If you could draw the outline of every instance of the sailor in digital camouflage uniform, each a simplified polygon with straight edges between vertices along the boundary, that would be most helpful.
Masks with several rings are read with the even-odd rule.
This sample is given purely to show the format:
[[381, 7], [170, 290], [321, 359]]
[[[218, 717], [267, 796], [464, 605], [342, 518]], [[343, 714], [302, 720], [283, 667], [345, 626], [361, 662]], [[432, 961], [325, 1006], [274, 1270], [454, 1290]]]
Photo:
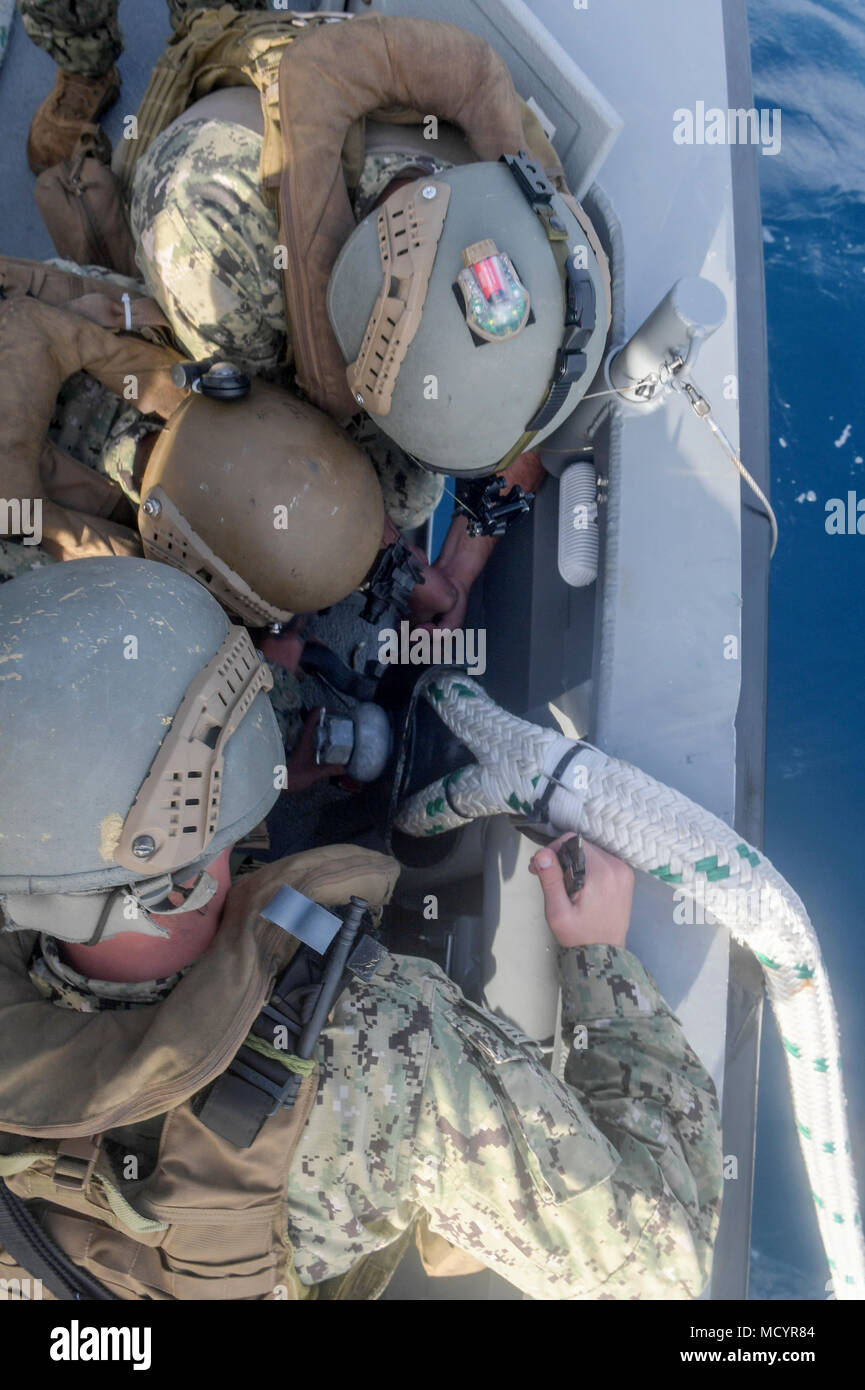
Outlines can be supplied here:
[[[316, 1099], [292, 1165], [287, 1211], [288, 1229], [300, 1282], [313, 1286], [345, 1273], [363, 1257], [387, 1248], [423, 1214], [428, 1228], [535, 1299], [685, 1299], [698, 1297], [708, 1281], [722, 1198], [720, 1127], [715, 1087], [648, 971], [628, 949], [598, 944], [558, 949], [565, 1055], [564, 1083], [545, 1068], [540, 1048], [511, 1025], [471, 1003], [442, 971], [429, 960], [387, 954], [370, 983], [354, 981], [342, 995], [316, 1049], [319, 1077]], [[43, 937], [30, 974], [39, 991], [63, 1007], [85, 1012], [158, 1004], [184, 973], [138, 984], [94, 982], [60, 961], [55, 944]]]
[[[48, 435], [73, 458], [116, 482], [137, 512], [141, 499], [135, 472], [136, 451], [142, 439], [163, 427], [158, 416], [145, 415], [83, 370], [66, 379], [58, 395]], [[269, 663], [274, 682], [270, 697], [288, 753], [296, 746], [303, 726], [303, 696], [298, 676], [275, 661]], [[56, 561], [40, 544], [30, 544], [0, 536], [0, 583]], [[55, 258], [51, 263], [63, 269], [124, 284], [137, 285], [125, 277], [97, 266], [79, 266], [73, 262]]]
[[[171, 126], [154, 140], [137, 164], [130, 213], [137, 260], [149, 292], [158, 300], [184, 350], [198, 359], [220, 352], [253, 373], [273, 378], [285, 359], [287, 327], [284, 293], [274, 254], [279, 242], [278, 217], [262, 197], [259, 167], [263, 137], [237, 122], [202, 118]], [[378, 473], [388, 516], [399, 530], [411, 530], [429, 517], [444, 493], [445, 477], [421, 470], [367, 418], [353, 426]], [[421, 166], [432, 175], [450, 166], [431, 157], [375, 152], [367, 156], [354, 197], [355, 216], [361, 221], [392, 180]]]
[[[595, 945], [559, 951], [564, 1041], [568, 1049], [564, 1085], [545, 1070], [540, 1049], [508, 1025], [468, 1002], [453, 983], [426, 960], [391, 957], [367, 989], [352, 988], [342, 998], [321, 1043], [321, 1086], [292, 1170], [289, 1228], [301, 1281], [313, 1284], [347, 1270], [356, 1259], [392, 1241], [422, 1209], [430, 1228], [532, 1297], [542, 1299], [695, 1298], [707, 1283], [721, 1203], [720, 1128], [714, 1086], [648, 972], [628, 950]], [[585, 1046], [571, 1046], [577, 1026], [586, 1028]]]
[[[88, 373], [80, 370], [66, 380], [58, 393], [48, 432], [49, 438], [71, 457], [116, 483], [137, 513], [141, 499], [136, 467], [137, 450], [142, 440], [162, 429], [164, 422], [159, 416], [144, 414]], [[295, 674], [276, 661], [269, 662], [274, 682], [270, 695], [288, 753], [296, 747], [303, 727], [305, 698], [301, 683]], [[0, 583], [55, 561], [40, 544], [25, 544], [0, 534]], [[60, 258], [52, 258], [50, 265], [94, 279], [105, 279], [129, 289], [140, 290], [140, 282], [95, 265], [82, 266]], [[392, 522], [400, 526], [412, 520], [392, 486], [384, 501]], [[378, 472], [397, 487], [402, 476], [398, 459], [391, 467]], [[358, 446], [370, 454], [369, 431], [356, 431]], [[381, 438], [382, 458], [390, 458], [388, 441]]]
[[[563, 1079], [546, 1069], [539, 1046], [471, 1000], [432, 961], [390, 953], [368, 935], [360, 964], [352, 964], [310, 1060], [294, 1055], [294, 1043], [256, 1032], [255, 1017], [301, 1026], [311, 980], [302, 972], [274, 1009], [271, 991], [286, 962], [309, 968], [274, 914], [274, 892], [288, 884], [335, 912], [356, 892], [372, 905], [374, 932], [397, 881], [399, 865], [387, 855], [349, 844], [319, 847], [232, 877], [231, 855], [279, 796], [271, 774], [280, 741], [267, 706], [249, 700], [224, 754], [225, 777], [210, 839], [172, 843], [164, 874], [127, 870], [114, 850], [158, 749], [186, 738], [163, 709], [179, 707], [231, 630], [224, 613], [201, 585], [167, 565], [116, 557], [78, 561], [12, 582], [0, 591], [0, 629], [8, 660], [20, 655], [18, 680], [0, 682], [3, 722], [20, 736], [0, 745], [4, 795], [0, 799], [0, 1035], [9, 1051], [0, 1074], [0, 1135], [56, 1137], [66, 1131], [48, 1098], [63, 1079], [65, 1125], [84, 1135], [149, 1124], [160, 1100], [198, 1151], [193, 1208], [232, 1213], [261, 1201], [262, 1157], [276, 1164], [264, 1113], [221, 1100], [209, 1120], [191, 1104], [198, 1088], [234, 1066], [225, 1043], [262, 1045], [270, 1059], [316, 1070], [297, 1130], [275, 1106], [270, 1133], [291, 1144], [290, 1168], [278, 1176], [275, 1213], [263, 1207], [262, 1279], [253, 1296], [272, 1297], [289, 1248], [294, 1272], [305, 1286], [322, 1285], [349, 1271], [380, 1268], [416, 1223], [538, 1299], [695, 1298], [708, 1283], [722, 1191], [721, 1133], [714, 1085], [647, 970], [626, 947], [635, 876], [621, 861], [586, 843], [586, 881], [576, 898], [568, 897], [554, 845], [537, 850], [530, 867], [541, 883], [546, 920], [559, 948]], [[135, 1262], [153, 1224], [129, 1224], [110, 1222], [115, 1256], [92, 1259], [122, 1296], [141, 1297]], [[149, 679], [142, 682], [119, 649], [131, 609], [148, 624]], [[154, 1284], [168, 1297], [194, 1297], [187, 1282], [176, 1287], [171, 1244], [165, 1263], [150, 1249]], [[165, 916], [166, 883], [199, 896]], [[106, 1206], [96, 1199], [76, 1215], [106, 1226]], [[50, 1177], [47, 1201], [63, 1209], [68, 1194]], [[219, 1278], [206, 1297], [232, 1298], [231, 1282]], [[62, 705], [65, 724], [32, 741]], [[118, 694], [94, 711], [94, 683]], [[163, 1128], [160, 1153], [171, 1151], [171, 1118]], [[229, 1221], [221, 1258], [234, 1259]], [[203, 1279], [217, 1277], [210, 1244]], [[34, 608], [44, 613], [38, 624], [21, 621]], [[73, 1258], [88, 1266], [90, 1241]], [[101, 1169], [122, 1195], [123, 1178]], [[100, 750], [99, 777], [85, 778]], [[4, 1181], [23, 1172], [6, 1164]]]
[[[256, 374], [272, 375], [284, 359], [286, 316], [279, 271], [274, 269], [274, 248], [279, 240], [276, 215], [263, 202], [258, 171], [262, 140], [256, 133], [232, 122], [194, 122], [163, 133], [149, 149], [136, 176], [132, 221], [139, 262], [150, 292], [159, 300], [183, 349], [199, 359], [217, 350]], [[81, 0], [73, 7], [61, 0], [18, 0], [24, 26], [30, 38], [66, 72], [95, 77], [107, 73], [124, 48], [117, 16], [118, 0]], [[388, 516], [399, 530], [411, 530], [430, 517], [444, 491], [444, 478], [422, 471], [367, 421], [363, 424], [364, 445], [379, 475]], [[365, 215], [387, 184], [406, 167], [419, 168], [425, 160], [379, 153], [368, 156], [356, 194], [358, 221]], [[171, 22], [175, 28], [191, 9], [217, 7], [217, 0], [167, 0]], [[267, 9], [266, 0], [231, 0], [237, 10]], [[430, 174], [449, 166], [427, 159]]]

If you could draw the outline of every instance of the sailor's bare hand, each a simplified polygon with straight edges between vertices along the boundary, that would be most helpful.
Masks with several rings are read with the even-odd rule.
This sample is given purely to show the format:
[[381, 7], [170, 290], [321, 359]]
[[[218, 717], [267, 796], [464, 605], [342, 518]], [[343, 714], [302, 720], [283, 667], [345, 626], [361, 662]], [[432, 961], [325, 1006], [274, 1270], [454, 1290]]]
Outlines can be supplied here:
[[413, 556], [420, 564], [423, 580], [416, 585], [410, 599], [410, 610], [419, 627], [431, 624], [431, 620], [440, 614], [454, 614], [460, 619], [449, 625], [460, 626], [465, 612], [465, 602], [462, 607], [462, 617], [456, 611], [462, 597], [441, 563], [431, 566], [424, 551], [404, 538], [390, 520], [386, 517], [382, 537], [382, 547], [394, 544], [402, 538]]
[[437, 628], [452, 630], [463, 628], [468, 604], [470, 585], [450, 572], [442, 564], [438, 563], [426, 571], [424, 584], [416, 586], [410, 601], [410, 609], [417, 626], [431, 631]]
[[414, 588], [409, 602], [410, 611], [417, 627], [462, 627], [467, 606], [468, 592], [454, 580], [450, 574], [438, 564], [430, 567], [427, 563], [424, 567], [424, 582]]
[[307, 789], [318, 781], [342, 775], [346, 770], [344, 765], [317, 764], [315, 760], [315, 735], [321, 713], [321, 709], [313, 709], [306, 717], [300, 737], [286, 764], [286, 784], [284, 790], [289, 793], [294, 794]]
[[624, 947], [630, 922], [634, 881], [633, 870], [623, 861], [585, 840], [583, 844], [586, 866], [585, 884], [572, 899], [566, 894], [563, 871], [556, 853], [559, 846], [573, 836], [565, 834], [548, 846], [536, 851], [528, 868], [540, 879], [547, 923], [560, 945], [568, 947], [601, 944]]
[[276, 636], [269, 634], [260, 641], [259, 648], [267, 660], [286, 669], [296, 675], [305, 643], [303, 632], [304, 619], [299, 623], [294, 623], [291, 628]]
[[[423, 626], [455, 629], [463, 626], [472, 586], [482, 572], [498, 542], [495, 536], [469, 536], [467, 516], [457, 513], [453, 518], [436, 563], [430, 570], [428, 582], [416, 588], [411, 601], [412, 612]], [[519, 456], [503, 473], [505, 485], [502, 496], [506, 496], [516, 483], [527, 492], [535, 492], [546, 475], [538, 453], [530, 451]], [[451, 588], [454, 597], [449, 604], [439, 603], [437, 592], [429, 581], [432, 577]]]

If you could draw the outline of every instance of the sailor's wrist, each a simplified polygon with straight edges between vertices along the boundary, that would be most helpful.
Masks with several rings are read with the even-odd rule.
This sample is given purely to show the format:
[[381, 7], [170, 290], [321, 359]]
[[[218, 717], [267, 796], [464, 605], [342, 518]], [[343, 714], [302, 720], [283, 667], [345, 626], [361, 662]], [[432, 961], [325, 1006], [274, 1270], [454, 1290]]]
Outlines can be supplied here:
[[563, 1022], [587, 1022], [601, 1018], [647, 1016], [669, 1011], [652, 976], [639, 959], [625, 947], [600, 943], [580, 946], [558, 946], [558, 968], [562, 994]]

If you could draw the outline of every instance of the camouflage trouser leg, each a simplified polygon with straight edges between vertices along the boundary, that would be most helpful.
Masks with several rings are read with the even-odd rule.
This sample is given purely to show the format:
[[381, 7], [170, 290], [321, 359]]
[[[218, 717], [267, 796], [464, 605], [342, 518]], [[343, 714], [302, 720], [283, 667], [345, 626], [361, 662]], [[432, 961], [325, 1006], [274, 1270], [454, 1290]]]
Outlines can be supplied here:
[[[46, 52], [55, 63], [65, 71], [91, 77], [99, 76], [107, 72], [123, 50], [123, 41], [118, 19], [118, 0], [17, 0], [24, 27], [32, 41]], [[171, 25], [176, 28], [190, 10], [218, 7], [224, 0], [166, 0]], [[267, 9], [266, 0], [232, 0], [233, 7], [240, 10]]]
[[122, 51], [123, 43], [117, 15], [118, 0], [33, 0], [17, 0], [24, 28], [31, 40], [44, 51], [61, 68], [68, 72], [90, 77], [100, 76], [109, 70]]
[[276, 214], [263, 201], [259, 172], [262, 137], [235, 123], [201, 119], [161, 132], [139, 160], [135, 172], [130, 214], [138, 264], [148, 289], [161, 306], [180, 345], [194, 358], [203, 358], [217, 351], [257, 376], [278, 366], [285, 356], [286, 320], [281, 277], [275, 262], [279, 234]]

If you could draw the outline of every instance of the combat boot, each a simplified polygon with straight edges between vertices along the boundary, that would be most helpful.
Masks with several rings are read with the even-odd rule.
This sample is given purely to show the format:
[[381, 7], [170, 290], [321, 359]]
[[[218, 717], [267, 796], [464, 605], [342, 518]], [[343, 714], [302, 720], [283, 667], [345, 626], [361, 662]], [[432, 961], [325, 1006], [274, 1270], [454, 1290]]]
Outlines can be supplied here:
[[59, 70], [54, 88], [35, 113], [30, 129], [27, 147], [28, 162], [33, 172], [37, 174], [71, 156], [84, 126], [95, 121], [113, 105], [119, 95], [120, 77], [116, 66], [107, 73], [96, 77], [86, 77]]

